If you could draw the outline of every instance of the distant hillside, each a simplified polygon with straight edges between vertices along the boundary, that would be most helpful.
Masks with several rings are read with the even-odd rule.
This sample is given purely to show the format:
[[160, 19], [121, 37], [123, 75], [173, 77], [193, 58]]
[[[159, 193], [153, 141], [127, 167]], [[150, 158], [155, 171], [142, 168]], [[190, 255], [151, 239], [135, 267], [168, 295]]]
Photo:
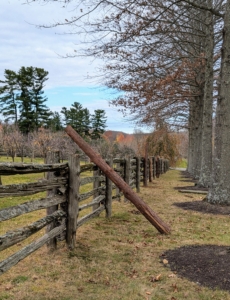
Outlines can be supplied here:
[[104, 134], [103, 134], [109, 141], [114, 142], [117, 138], [117, 136], [122, 135], [124, 136], [124, 138], [130, 137], [134, 135], [132, 134], [128, 134], [121, 131], [116, 131], [108, 130], [107, 132], [106, 130]]

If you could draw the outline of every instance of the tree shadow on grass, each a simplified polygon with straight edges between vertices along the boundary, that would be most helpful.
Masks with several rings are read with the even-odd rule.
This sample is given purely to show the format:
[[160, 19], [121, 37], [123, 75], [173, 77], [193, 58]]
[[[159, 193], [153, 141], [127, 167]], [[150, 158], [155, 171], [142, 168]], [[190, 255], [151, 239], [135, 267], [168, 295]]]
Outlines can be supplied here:
[[173, 205], [174, 205], [185, 210], [190, 210], [199, 212], [213, 214], [218, 215], [230, 215], [230, 206], [226, 206], [216, 205], [211, 204], [203, 200], [201, 201], [195, 201], [185, 202], [173, 203]]

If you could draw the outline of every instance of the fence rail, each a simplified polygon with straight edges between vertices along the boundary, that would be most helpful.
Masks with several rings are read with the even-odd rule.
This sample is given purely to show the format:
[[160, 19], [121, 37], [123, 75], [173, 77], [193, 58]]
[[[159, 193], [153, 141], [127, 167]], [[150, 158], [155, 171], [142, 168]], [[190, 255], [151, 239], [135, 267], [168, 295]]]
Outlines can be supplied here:
[[[18, 197], [35, 194], [43, 191], [47, 191], [46, 197], [23, 203], [18, 205], [5, 208], [0, 210], [0, 221], [6, 221], [11, 219], [37, 210], [46, 209], [47, 215], [27, 226], [14, 230], [9, 231], [0, 237], [0, 251], [4, 250], [18, 243], [23, 241], [35, 233], [46, 227], [46, 234], [23, 248], [0, 263], [0, 274], [4, 273], [21, 260], [41, 247], [45, 244], [51, 249], [55, 249], [58, 240], [65, 240], [70, 249], [74, 248], [76, 241], [76, 230], [81, 226], [93, 218], [101, 214], [102, 210], [106, 212], [106, 217], [110, 217], [112, 213], [112, 201], [116, 201], [120, 200], [123, 194], [101, 170], [94, 164], [80, 165], [80, 158], [76, 155], [71, 156], [68, 163], [59, 163], [58, 153], [52, 153], [48, 155], [47, 164], [34, 164], [0, 163], [0, 175], [8, 176], [18, 174], [42, 173], [46, 172], [46, 177], [36, 182], [7, 185], [0, 186], [0, 198], [9, 196]], [[146, 159], [137, 157], [135, 158], [128, 157], [124, 159], [115, 158], [115, 159], [110, 158], [107, 162], [128, 184], [138, 192], [140, 191], [140, 185], [141, 181], [145, 184], [167, 171], [169, 167], [168, 161], [160, 158], [150, 157]], [[85, 193], [79, 191], [86, 185], [88, 189]], [[83, 211], [87, 211], [85, 215], [78, 217]], [[90, 212], [87, 209], [93, 208]]]

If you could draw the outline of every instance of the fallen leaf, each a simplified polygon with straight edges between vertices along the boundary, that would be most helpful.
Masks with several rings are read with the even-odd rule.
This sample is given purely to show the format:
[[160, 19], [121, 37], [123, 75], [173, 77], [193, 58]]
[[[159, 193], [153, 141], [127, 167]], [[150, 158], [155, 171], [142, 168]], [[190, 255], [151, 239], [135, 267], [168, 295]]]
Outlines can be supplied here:
[[173, 274], [168, 275], [169, 278], [173, 278], [177, 276], [176, 275], [172, 273]]
[[160, 274], [156, 276], [155, 280], [158, 281], [160, 280], [162, 275]]
[[185, 292], [184, 294], [185, 295], [183, 296], [187, 298], [189, 296], [189, 292]]
[[176, 300], [176, 298], [174, 297], [172, 297], [171, 300]]
[[32, 278], [33, 281], [37, 280], [39, 277], [35, 275], [33, 275]]
[[163, 264], [168, 264], [168, 260], [167, 259], [163, 259]]
[[146, 292], [147, 295], [151, 295], [151, 292]]
[[178, 292], [178, 289], [176, 284], [172, 284], [172, 286], [174, 290], [175, 293]]

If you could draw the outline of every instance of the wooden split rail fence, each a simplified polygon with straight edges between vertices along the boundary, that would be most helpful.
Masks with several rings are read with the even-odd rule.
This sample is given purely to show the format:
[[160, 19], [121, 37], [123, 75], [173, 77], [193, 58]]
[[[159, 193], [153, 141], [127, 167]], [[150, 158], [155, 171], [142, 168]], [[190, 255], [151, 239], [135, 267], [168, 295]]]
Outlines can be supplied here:
[[[25, 246], [20, 250], [0, 262], [0, 273], [1, 275], [27, 256], [46, 244], [51, 249], [55, 249], [58, 240], [66, 240], [67, 245], [70, 249], [74, 248], [76, 241], [76, 229], [105, 210], [106, 217], [111, 217], [112, 201], [121, 199], [122, 194], [119, 190], [101, 171], [96, 165], [92, 163], [84, 165], [80, 165], [80, 158], [76, 155], [71, 156], [67, 163], [59, 163], [59, 157], [57, 152], [48, 153], [46, 164], [34, 164], [0, 163], [0, 175], [6, 176], [18, 174], [45, 173], [46, 175], [43, 179], [36, 182], [0, 186], [0, 198], [9, 197], [20, 197], [34, 194], [46, 191], [45, 197], [2, 209], [0, 211], [0, 221], [6, 221], [19, 216], [38, 210], [46, 209], [46, 215], [33, 223], [24, 227], [6, 232], [4, 235], [0, 236], [0, 252], [16, 244], [20, 243], [35, 233], [46, 227], [46, 233], [41, 237], [29, 244]], [[133, 158], [127, 157], [126, 159], [112, 158], [106, 162], [133, 188], [139, 193], [141, 181], [145, 184], [167, 171], [169, 167], [168, 160], [152, 157], [147, 159], [141, 158]], [[81, 193], [83, 186], [87, 187], [87, 192]], [[82, 211], [88, 212], [82, 216]]]

